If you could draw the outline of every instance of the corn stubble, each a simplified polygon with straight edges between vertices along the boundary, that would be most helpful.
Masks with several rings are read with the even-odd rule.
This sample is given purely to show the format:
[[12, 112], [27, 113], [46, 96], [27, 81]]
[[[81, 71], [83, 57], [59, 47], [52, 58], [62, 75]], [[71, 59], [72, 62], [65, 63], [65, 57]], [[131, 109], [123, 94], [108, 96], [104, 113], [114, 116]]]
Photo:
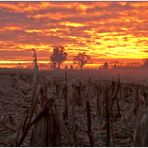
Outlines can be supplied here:
[[[142, 124], [137, 124], [142, 112], [147, 106], [146, 104], [147, 102], [147, 87], [142, 86], [135, 84], [125, 83], [121, 82], [119, 78], [117, 80], [109, 81], [101, 81], [94, 79], [89, 78], [85, 79], [76, 80], [73, 82], [69, 82], [68, 71], [65, 71], [64, 78], [57, 77], [49, 81], [45, 76], [43, 79], [38, 70], [36, 52], [34, 49], [34, 74], [32, 87], [33, 89], [32, 99], [24, 114], [24, 115], [16, 129], [14, 126], [13, 130], [16, 134], [15, 139], [13, 146], [23, 146], [27, 138], [29, 137], [29, 143], [26, 144], [29, 146], [128, 146], [133, 145], [134, 139], [134, 131], [137, 126], [138, 125], [135, 136], [135, 145], [141, 146], [145, 146], [140, 138], [147, 118], [143, 117], [141, 123]], [[124, 113], [126, 109], [128, 112]]]

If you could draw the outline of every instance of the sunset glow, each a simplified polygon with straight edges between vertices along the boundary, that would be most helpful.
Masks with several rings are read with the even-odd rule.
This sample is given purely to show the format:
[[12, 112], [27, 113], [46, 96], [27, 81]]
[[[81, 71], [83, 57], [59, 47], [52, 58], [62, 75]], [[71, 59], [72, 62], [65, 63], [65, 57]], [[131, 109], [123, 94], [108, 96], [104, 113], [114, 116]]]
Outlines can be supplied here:
[[49, 64], [49, 57], [52, 51], [53, 46], [57, 46], [59, 45], [64, 46], [66, 51], [68, 54], [68, 58], [65, 64], [69, 65], [73, 63], [72, 60], [75, 55], [79, 52], [85, 52], [91, 56], [91, 62], [87, 67], [96, 67], [105, 62], [105, 61], [110, 62], [118, 61], [122, 63], [142, 63], [143, 58], [148, 58], [148, 2], [0, 2], [0, 67], [15, 67], [19, 65], [19, 63], [24, 67], [32, 64], [32, 48], [38, 49], [37, 50], [39, 64]]

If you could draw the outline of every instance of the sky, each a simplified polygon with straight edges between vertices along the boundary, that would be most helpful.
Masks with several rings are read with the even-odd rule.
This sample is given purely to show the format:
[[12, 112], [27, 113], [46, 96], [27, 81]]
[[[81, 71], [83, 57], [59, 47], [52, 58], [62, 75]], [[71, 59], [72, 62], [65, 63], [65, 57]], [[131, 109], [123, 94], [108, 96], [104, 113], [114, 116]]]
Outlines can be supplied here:
[[110, 63], [118, 62], [125, 63], [142, 63], [143, 58], [148, 58], [148, 2], [132, 2], [127, 2], [0, 2], [0, 67], [17, 67], [19, 62], [23, 67], [32, 65], [33, 54], [32, 51], [33, 47], [37, 50], [38, 62], [42, 64], [49, 64], [49, 58], [52, 52], [53, 46], [64, 46], [68, 56], [65, 66], [72, 64], [73, 57], [80, 52], [85, 52], [91, 56], [91, 63], [87, 66], [92, 67], [96, 67], [106, 61]]

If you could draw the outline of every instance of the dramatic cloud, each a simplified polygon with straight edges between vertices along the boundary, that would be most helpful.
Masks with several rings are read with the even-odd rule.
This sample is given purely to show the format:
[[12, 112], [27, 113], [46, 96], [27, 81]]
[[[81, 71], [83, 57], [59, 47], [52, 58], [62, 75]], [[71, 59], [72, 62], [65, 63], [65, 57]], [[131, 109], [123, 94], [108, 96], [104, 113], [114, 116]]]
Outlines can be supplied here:
[[32, 59], [32, 48], [36, 48], [38, 51], [39, 63], [48, 63], [53, 46], [60, 45], [64, 46], [69, 56], [67, 64], [72, 62], [73, 57], [80, 51], [84, 51], [91, 56], [94, 65], [99, 64], [107, 60], [109, 62], [117, 60], [124, 62], [138, 61], [148, 57], [147, 53], [148, 43], [148, 2], [127, 2], [0, 2], [0, 65], [11, 64], [17, 65], [17, 63], [31, 63]]

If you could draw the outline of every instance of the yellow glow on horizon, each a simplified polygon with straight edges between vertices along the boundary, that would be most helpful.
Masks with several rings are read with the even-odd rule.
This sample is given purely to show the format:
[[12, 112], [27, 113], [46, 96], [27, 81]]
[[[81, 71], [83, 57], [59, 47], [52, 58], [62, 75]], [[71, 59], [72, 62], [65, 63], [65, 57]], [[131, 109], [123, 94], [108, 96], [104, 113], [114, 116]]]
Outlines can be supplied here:
[[72, 27], [81, 27], [86, 26], [84, 24], [71, 22], [63, 22], [59, 24]]
[[64, 46], [68, 56], [67, 60], [64, 64], [72, 65], [72, 58], [80, 52], [85, 52], [92, 57], [93, 64], [88, 65], [94, 67], [104, 62], [102, 61], [111, 61], [118, 60], [123, 62], [141, 60], [148, 57], [148, 30], [147, 26], [148, 14], [148, 2], [77, 2], [37, 2], [39, 3], [31, 2], [0, 2], [0, 15], [2, 20], [0, 30], [0, 65], [8, 64], [9, 65], [13, 63], [17, 65], [17, 60], [27, 61], [32, 62], [32, 56], [31, 49], [36, 48], [39, 62], [47, 64], [49, 61], [53, 46]]
[[42, 33], [42, 31], [41, 30], [33, 29], [31, 30], [25, 30], [25, 32], [30, 33]]

